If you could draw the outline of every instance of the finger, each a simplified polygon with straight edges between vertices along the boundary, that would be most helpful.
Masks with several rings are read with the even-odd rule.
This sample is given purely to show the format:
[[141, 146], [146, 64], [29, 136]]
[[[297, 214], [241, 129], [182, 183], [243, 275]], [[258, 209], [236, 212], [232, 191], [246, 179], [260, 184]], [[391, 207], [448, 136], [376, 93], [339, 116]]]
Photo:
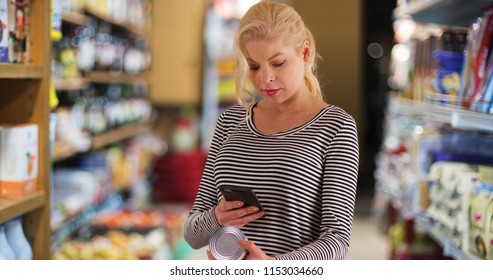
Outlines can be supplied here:
[[252, 241], [244, 240], [237, 240], [237, 243], [244, 249], [250, 252], [252, 252], [256, 249], [260, 250]]
[[211, 250], [207, 250], [206, 252], [209, 260], [216, 260], [216, 259], [212, 254], [210, 251]]
[[258, 208], [254, 206], [248, 207], [241, 207], [239, 208], [236, 206], [243, 205], [243, 202], [238, 202], [237, 204], [233, 204], [224, 206], [221, 208], [218, 204], [217, 210], [219, 215], [224, 219], [231, 220], [243, 217], [248, 215], [254, 213], [258, 212], [260, 210]]
[[248, 223], [256, 220], [260, 218], [265, 215], [265, 212], [255, 212], [257, 213], [250, 214], [240, 217], [236, 219], [231, 220], [229, 225], [233, 225], [238, 227], [240, 228], [247, 224]]
[[246, 254], [245, 260], [263, 259], [263, 255], [265, 255], [262, 250], [258, 247], [252, 242], [247, 240], [238, 240], [237, 242], [239, 245], [240, 246], [247, 251], [247, 256]]
[[274, 260], [275, 258], [267, 255], [263, 252], [261, 248], [256, 245], [252, 242], [247, 240], [238, 240], [237, 243], [243, 248], [247, 251], [247, 255], [245, 259], [248, 260]]
[[240, 208], [245, 204], [241, 201], [225, 201], [223, 205], [223, 209], [227, 210], [225, 211], [230, 211], [239, 208]]

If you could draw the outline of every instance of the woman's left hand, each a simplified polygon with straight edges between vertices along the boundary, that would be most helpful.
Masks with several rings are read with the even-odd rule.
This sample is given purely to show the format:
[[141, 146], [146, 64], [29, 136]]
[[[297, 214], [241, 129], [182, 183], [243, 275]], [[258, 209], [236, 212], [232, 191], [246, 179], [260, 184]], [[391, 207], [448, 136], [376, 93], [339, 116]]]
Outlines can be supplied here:
[[238, 240], [237, 243], [247, 251], [247, 255], [245, 259], [246, 260], [275, 260], [275, 258], [270, 256], [269, 256], [263, 252], [261, 248], [260, 248], [251, 241], [245, 240]]
[[[237, 243], [243, 248], [247, 251], [247, 256], [246, 254], [245, 260], [275, 260], [275, 258], [267, 255], [257, 246], [252, 242], [251, 241], [243, 240], [238, 240]], [[215, 260], [214, 256], [212, 254], [208, 249], [207, 251], [207, 255], [210, 261], [211, 260]]]

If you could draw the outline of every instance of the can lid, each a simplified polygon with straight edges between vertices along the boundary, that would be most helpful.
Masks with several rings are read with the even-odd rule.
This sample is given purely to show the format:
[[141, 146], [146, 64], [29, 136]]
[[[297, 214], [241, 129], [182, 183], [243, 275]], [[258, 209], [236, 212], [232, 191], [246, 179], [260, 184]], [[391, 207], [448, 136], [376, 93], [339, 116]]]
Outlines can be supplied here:
[[221, 260], [233, 260], [242, 259], [246, 252], [242, 247], [238, 245], [237, 240], [246, 240], [246, 238], [242, 231], [238, 228], [233, 226], [226, 226], [218, 229], [214, 233], [210, 239], [209, 244], [209, 248], [212, 254], [216, 259]]

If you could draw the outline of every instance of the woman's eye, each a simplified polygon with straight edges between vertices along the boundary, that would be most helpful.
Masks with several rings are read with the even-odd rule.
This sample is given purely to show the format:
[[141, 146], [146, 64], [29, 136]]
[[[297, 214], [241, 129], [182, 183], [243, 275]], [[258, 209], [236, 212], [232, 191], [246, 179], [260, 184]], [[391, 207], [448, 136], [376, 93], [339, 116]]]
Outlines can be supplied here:
[[286, 62], [284, 61], [280, 63], [274, 63], [273, 66], [276, 67], [280, 67]]
[[259, 66], [251, 66], [249, 67], [250, 71], [257, 71], [259, 68]]

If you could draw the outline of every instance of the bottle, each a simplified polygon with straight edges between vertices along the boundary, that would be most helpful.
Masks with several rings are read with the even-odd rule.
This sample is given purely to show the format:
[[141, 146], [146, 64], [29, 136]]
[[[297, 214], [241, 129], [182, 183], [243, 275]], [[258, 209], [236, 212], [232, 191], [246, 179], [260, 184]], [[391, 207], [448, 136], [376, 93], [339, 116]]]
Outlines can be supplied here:
[[12, 260], [16, 260], [15, 254], [12, 249], [8, 241], [7, 240], [5, 232], [5, 224], [0, 224], [0, 259]]
[[14, 253], [17, 260], [33, 260], [33, 254], [31, 246], [26, 237], [23, 230], [22, 225], [22, 218], [19, 216], [5, 223], [5, 235], [8, 242]]
[[50, 28], [51, 26], [50, 35], [51, 39], [55, 42], [60, 40], [62, 37], [61, 27], [62, 25], [62, 1], [60, 0], [51, 0], [50, 10], [51, 18], [51, 23]]

